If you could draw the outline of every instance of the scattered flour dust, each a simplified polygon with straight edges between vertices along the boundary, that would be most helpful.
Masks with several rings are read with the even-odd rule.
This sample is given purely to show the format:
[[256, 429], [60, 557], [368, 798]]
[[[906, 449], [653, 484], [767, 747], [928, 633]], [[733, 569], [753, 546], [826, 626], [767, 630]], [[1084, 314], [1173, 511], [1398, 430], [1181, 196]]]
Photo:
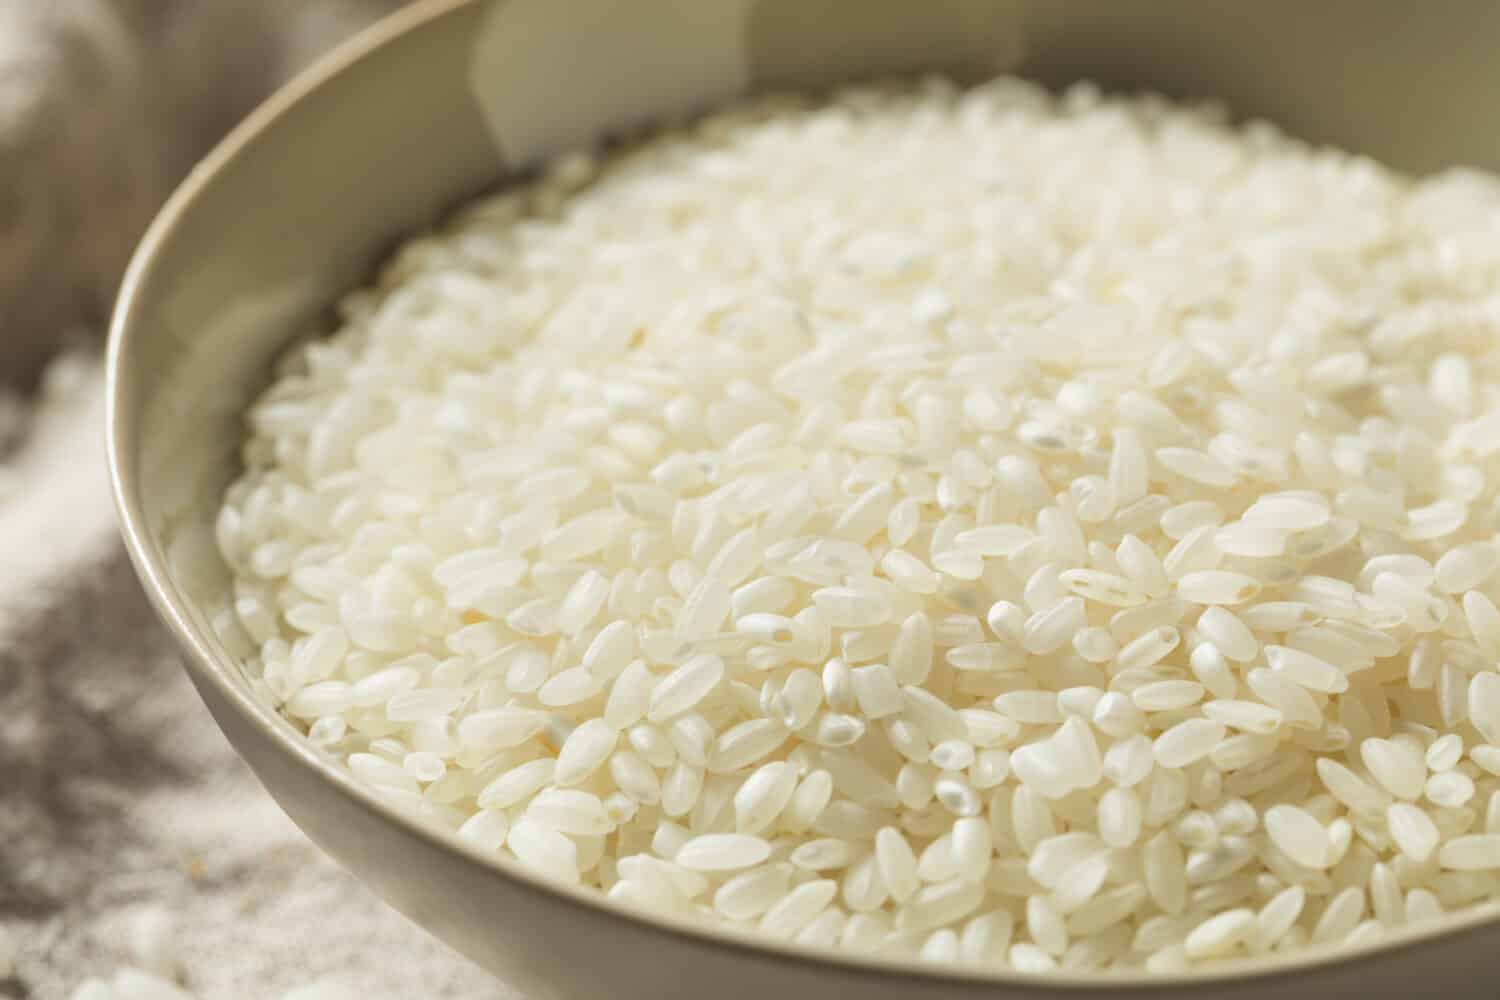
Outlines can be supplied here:
[[0, 993], [38, 1000], [118, 996], [124, 1000], [191, 995], [209, 998], [360, 997], [364, 1000], [506, 1000], [515, 994], [384, 905], [301, 836], [234, 754], [204, 709], [120, 549], [105, 471], [102, 442], [103, 375], [96, 357], [71, 355], [55, 363], [35, 398], [0, 397], [0, 547], [7, 568], [0, 590]]

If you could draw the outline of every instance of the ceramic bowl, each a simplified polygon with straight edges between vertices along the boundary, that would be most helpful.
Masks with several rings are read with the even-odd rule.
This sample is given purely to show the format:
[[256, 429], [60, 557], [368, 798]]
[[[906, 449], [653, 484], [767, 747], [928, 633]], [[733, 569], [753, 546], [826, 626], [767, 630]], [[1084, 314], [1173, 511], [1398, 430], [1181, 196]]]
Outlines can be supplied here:
[[965, 75], [1011, 70], [1058, 85], [1084, 76], [1110, 86], [1224, 99], [1239, 114], [1264, 115], [1309, 138], [1341, 144], [1418, 172], [1460, 162], [1500, 168], [1500, 133], [1490, 115], [1500, 104], [1500, 4], [1452, 2], [1437, 16], [1423, 5], [1291, 0], [1238, 4], [1177, 0], [642, 0], [433, 0], [412, 5], [335, 53], [254, 112], [184, 183], [149, 231], [126, 277], [113, 324], [109, 371], [109, 451], [124, 537], [147, 591], [184, 650], [190, 675], [215, 718], [276, 800], [317, 843], [410, 918], [536, 1000], [732, 998], [907, 1000], [1140, 997], [1184, 998], [1493, 997], [1500, 993], [1500, 931], [1495, 910], [1475, 910], [1365, 949], [1230, 966], [1188, 975], [1037, 976], [835, 955], [762, 942], [619, 907], [590, 892], [554, 885], [398, 813], [305, 743], [294, 728], [252, 697], [237, 668], [250, 648], [233, 624], [227, 574], [213, 547], [214, 516], [237, 459], [243, 408], [269, 381], [271, 361], [294, 339], [326, 328], [327, 310], [399, 241], [544, 155], [646, 120], [685, 113], [755, 88], [822, 86], [858, 77], [939, 69]]

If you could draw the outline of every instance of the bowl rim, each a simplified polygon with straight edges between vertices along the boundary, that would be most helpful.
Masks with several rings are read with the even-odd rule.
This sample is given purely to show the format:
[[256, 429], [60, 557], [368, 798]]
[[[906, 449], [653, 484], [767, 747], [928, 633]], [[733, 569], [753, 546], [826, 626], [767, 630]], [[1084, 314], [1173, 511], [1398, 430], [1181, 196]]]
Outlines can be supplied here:
[[132, 367], [132, 346], [140, 336], [143, 290], [154, 278], [160, 254], [216, 176], [302, 102], [370, 54], [463, 9], [495, 0], [417, 0], [374, 22], [314, 61], [251, 111], [192, 168], [157, 213], [133, 253], [123, 277], [109, 323], [105, 370], [105, 436], [110, 487], [126, 551], [155, 611], [188, 655], [183, 663], [198, 684], [206, 684], [246, 722], [258, 728], [281, 751], [359, 809], [440, 850], [455, 853], [526, 889], [698, 948], [729, 951], [751, 960], [774, 959], [814, 967], [814, 971], [903, 977], [929, 984], [969, 988], [999, 987], [1096, 995], [1174, 991], [1231, 983], [1269, 985], [1275, 980], [1402, 952], [1436, 940], [1493, 929], [1500, 921], [1500, 900], [1474, 904], [1429, 923], [1395, 929], [1367, 944], [1304, 946], [1288, 956], [1256, 956], [1185, 971], [1026, 972], [1004, 967], [934, 963], [796, 944], [613, 901], [597, 890], [556, 883], [507, 858], [483, 852], [454, 834], [394, 806], [314, 747], [273, 709], [259, 702], [237, 677], [237, 667], [205, 644], [192, 624], [186, 607], [167, 584], [171, 576], [163, 553], [152, 542], [141, 498], [141, 475], [130, 446], [138, 419], [123, 374]]

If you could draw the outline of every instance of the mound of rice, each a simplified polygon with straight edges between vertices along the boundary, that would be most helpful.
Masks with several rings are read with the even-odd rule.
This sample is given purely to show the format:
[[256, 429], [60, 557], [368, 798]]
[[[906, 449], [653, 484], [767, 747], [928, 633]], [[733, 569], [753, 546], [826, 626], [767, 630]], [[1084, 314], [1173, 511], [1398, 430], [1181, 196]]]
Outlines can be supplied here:
[[244, 668], [257, 692], [388, 799], [493, 852], [626, 903], [817, 946], [1036, 970], [1182, 967], [1324, 944], [1353, 944], [1494, 896], [1500, 886], [1500, 548], [1496, 544], [1500, 435], [1500, 184], [1472, 172], [1413, 182], [1364, 159], [1294, 143], [1263, 123], [1232, 129], [1216, 111], [1075, 89], [1059, 98], [1010, 78], [966, 91], [943, 82], [754, 101], [602, 158], [577, 154], [403, 249], [375, 287], [347, 297], [336, 334], [297, 349], [251, 414], [244, 476], [228, 490], [217, 538], [236, 579], [238, 617], [259, 648]]

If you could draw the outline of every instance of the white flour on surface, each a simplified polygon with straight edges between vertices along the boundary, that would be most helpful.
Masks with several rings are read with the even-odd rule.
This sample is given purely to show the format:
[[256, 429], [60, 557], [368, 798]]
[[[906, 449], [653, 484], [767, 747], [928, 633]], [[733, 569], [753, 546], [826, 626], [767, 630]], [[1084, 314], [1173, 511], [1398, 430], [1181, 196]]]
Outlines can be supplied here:
[[294, 987], [324, 981], [346, 986], [367, 1000], [422, 997], [486, 1000], [514, 995], [408, 922], [327, 859], [296, 830], [230, 749], [185, 677], [170, 640], [154, 618], [115, 538], [99, 435], [102, 388], [97, 363], [68, 360], [54, 370], [25, 444], [8, 465], [15, 480], [0, 507], [0, 546], [8, 567], [0, 589], [0, 922], [15, 953], [11, 979], [0, 979], [0, 997], [64, 1000], [84, 979], [148, 961], [139, 948], [142, 919], [163, 922], [184, 985], [201, 997], [274, 997]]

